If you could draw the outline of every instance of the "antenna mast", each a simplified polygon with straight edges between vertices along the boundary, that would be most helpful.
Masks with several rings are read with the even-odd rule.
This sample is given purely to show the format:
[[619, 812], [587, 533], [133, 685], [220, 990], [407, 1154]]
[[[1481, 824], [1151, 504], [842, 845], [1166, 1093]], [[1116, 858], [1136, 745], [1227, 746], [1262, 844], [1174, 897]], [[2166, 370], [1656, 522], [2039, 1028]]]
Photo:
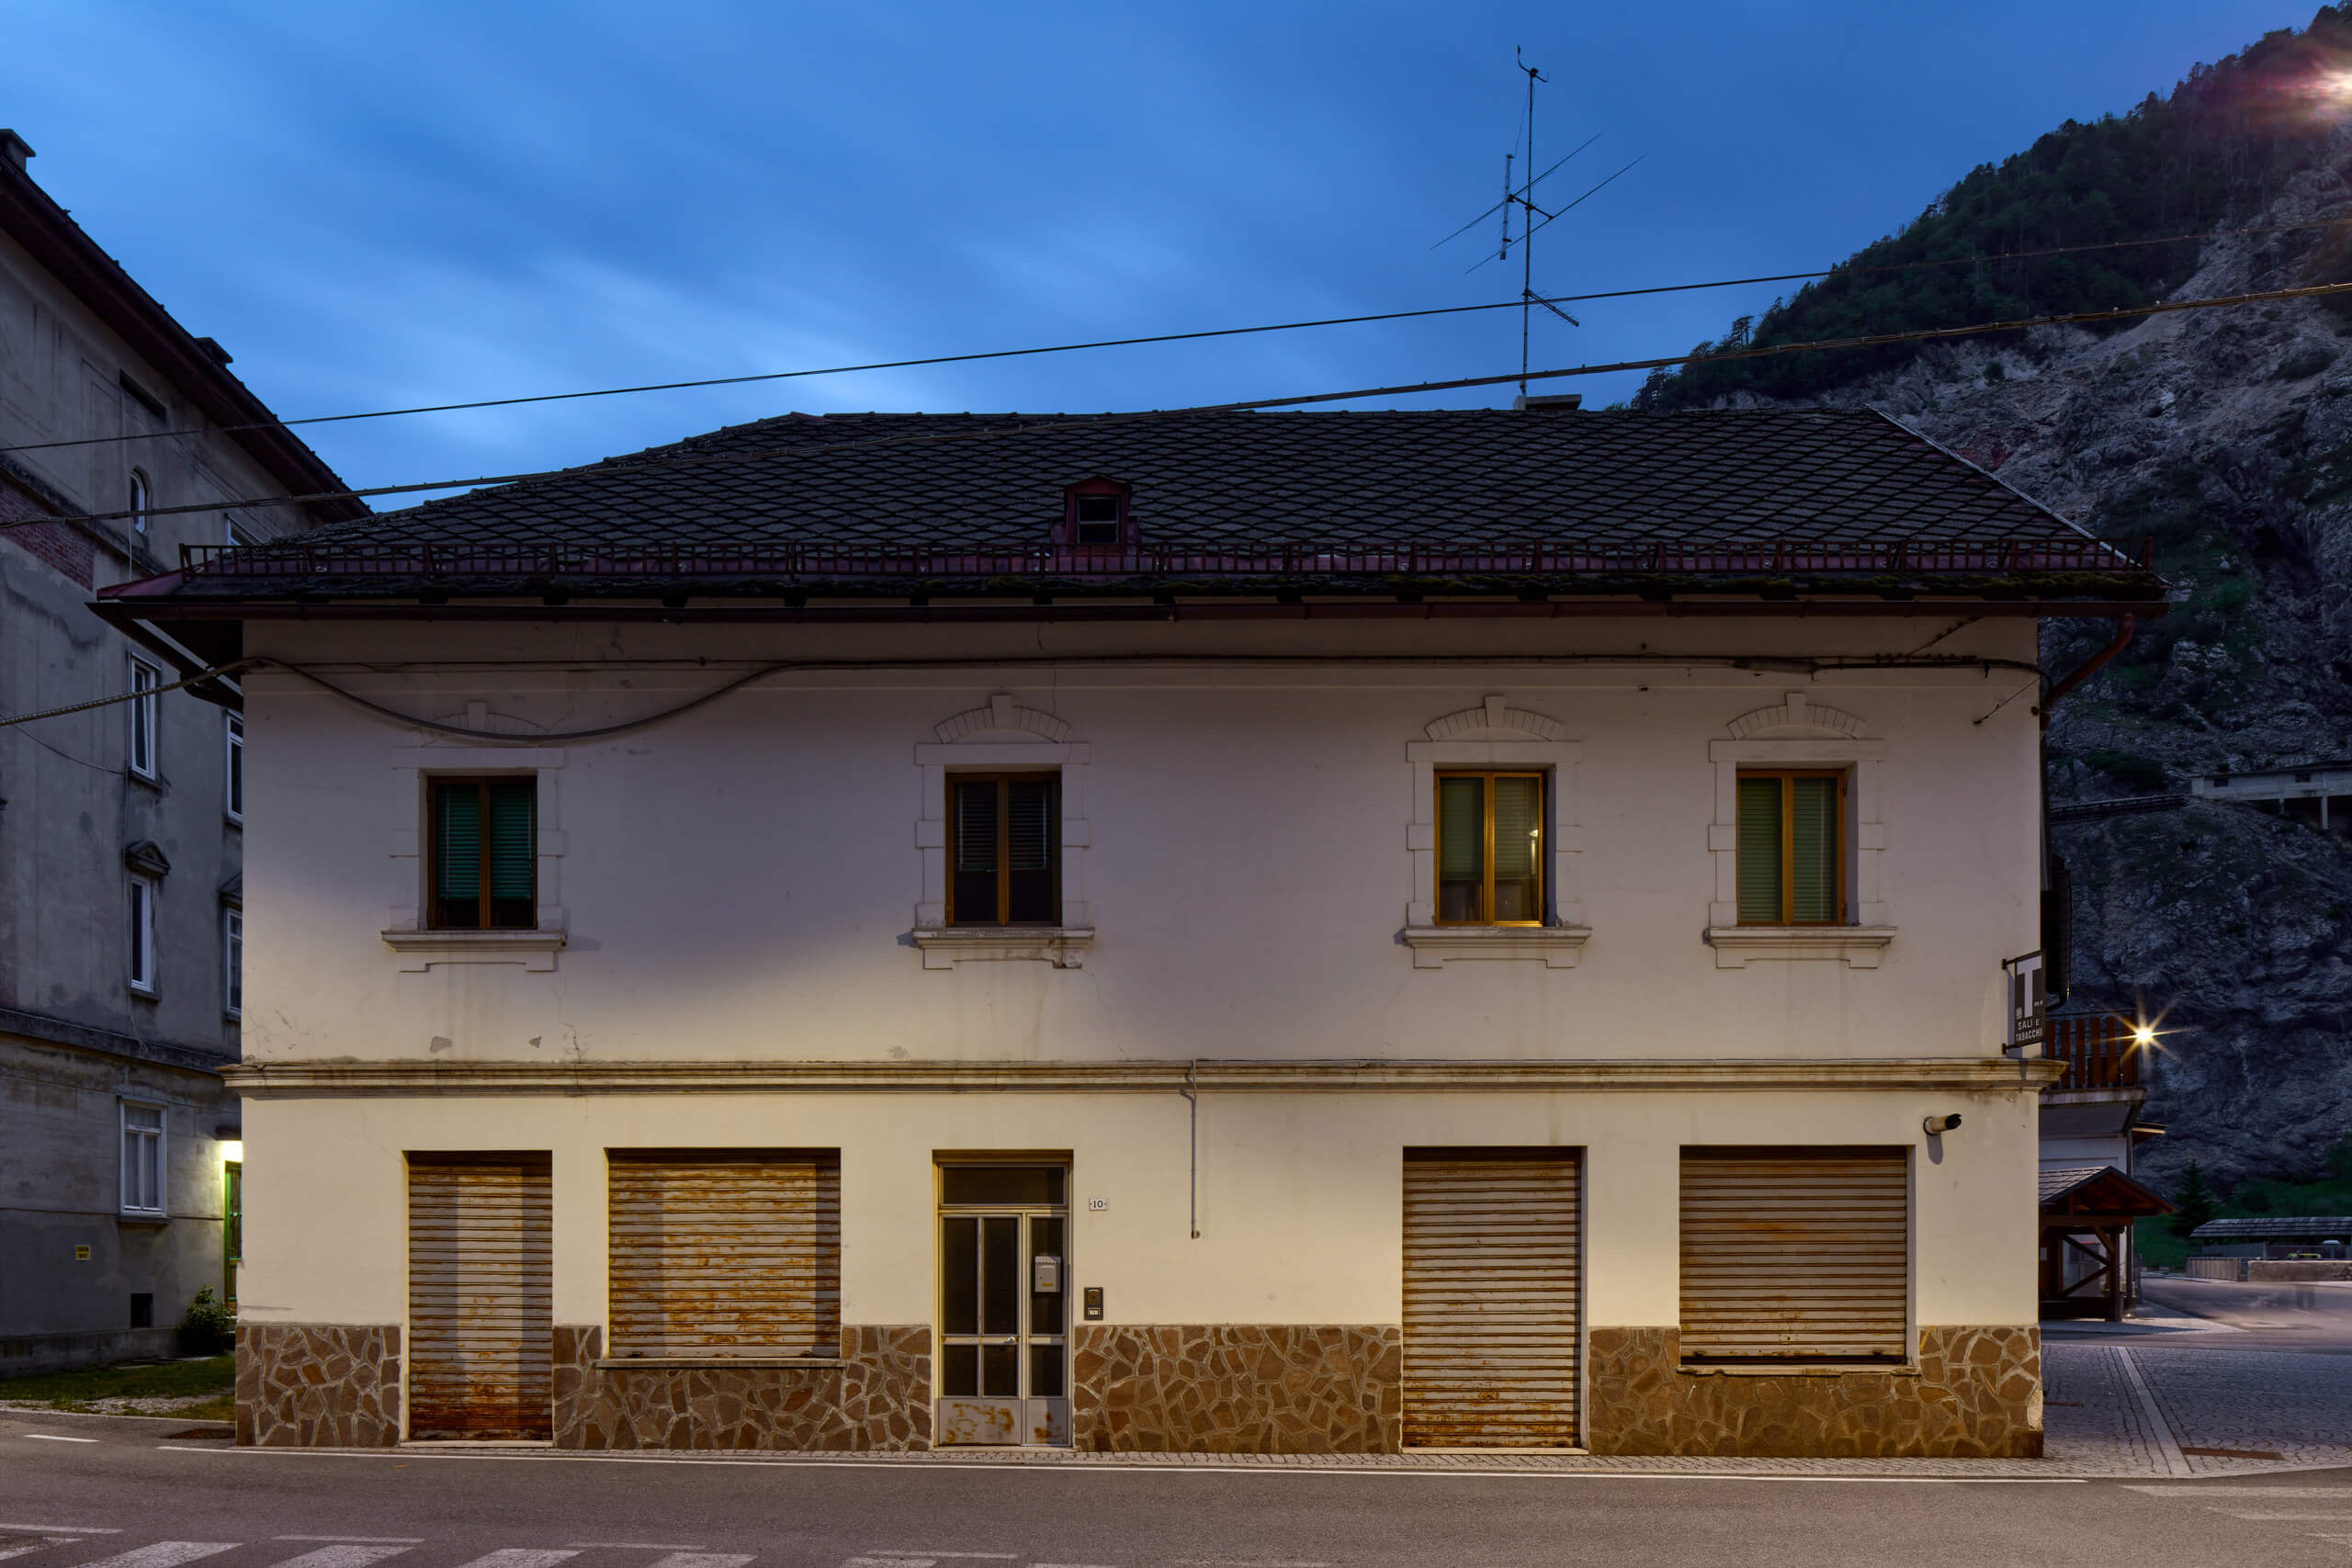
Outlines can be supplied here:
[[[1535, 298], [1532, 288], [1532, 240], [1534, 230], [1531, 179], [1530, 191], [1516, 197], [1529, 209], [1529, 216], [1523, 223], [1521, 242], [1523, 265], [1521, 317], [1522, 334], [1522, 358], [1519, 394], [1522, 399], [1526, 396], [1530, 347], [1530, 305]], [[1545, 79], [1537, 68], [1525, 63], [1517, 45], [1513, 53], [1516, 64], [1528, 77], [1525, 118], [1529, 169], [1534, 170], [1535, 85]], [[1507, 236], [1509, 209], [1506, 206], [1505, 224]]]

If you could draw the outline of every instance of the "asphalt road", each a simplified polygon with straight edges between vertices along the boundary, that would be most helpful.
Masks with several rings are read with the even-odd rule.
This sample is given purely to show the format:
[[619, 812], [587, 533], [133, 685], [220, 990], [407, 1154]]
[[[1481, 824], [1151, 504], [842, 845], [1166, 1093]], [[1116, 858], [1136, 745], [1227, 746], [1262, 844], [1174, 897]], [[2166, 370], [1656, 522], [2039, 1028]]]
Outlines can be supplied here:
[[2152, 1275], [2142, 1277], [2143, 1300], [2165, 1309], [2243, 1331], [2229, 1336], [2227, 1348], [2280, 1348], [2319, 1353], [2352, 1354], [2352, 1283], [2240, 1283]]
[[0, 1416], [0, 1557], [17, 1568], [1356, 1568], [1360, 1565], [1787, 1564], [1815, 1568], [2009, 1564], [2077, 1568], [2086, 1557], [2341, 1567], [2352, 1544], [2352, 1471], [2175, 1483], [1977, 1483], [1830, 1478], [1182, 1469], [497, 1457], [405, 1450], [361, 1457], [238, 1450], [130, 1423], [25, 1417]]

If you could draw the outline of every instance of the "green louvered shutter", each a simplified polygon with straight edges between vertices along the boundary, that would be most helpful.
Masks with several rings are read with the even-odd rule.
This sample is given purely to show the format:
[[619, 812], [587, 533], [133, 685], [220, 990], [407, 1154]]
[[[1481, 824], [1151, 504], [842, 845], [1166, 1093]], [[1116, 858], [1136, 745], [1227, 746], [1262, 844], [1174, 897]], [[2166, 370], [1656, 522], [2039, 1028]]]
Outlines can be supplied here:
[[480, 829], [481, 793], [478, 785], [469, 782], [436, 784], [434, 814], [435, 904], [434, 925], [440, 929], [476, 929], [480, 924]]
[[1542, 789], [1539, 778], [1498, 776], [1491, 781], [1493, 795], [1494, 921], [1502, 922], [1539, 921], [1543, 917], [1540, 851]]
[[1838, 779], [1824, 777], [1798, 777], [1791, 782], [1790, 877], [1792, 915], [1796, 923], [1834, 923], [1839, 919], [1837, 851]]
[[1737, 782], [1736, 875], [1738, 920], [1747, 924], [1780, 924], [1782, 920], [1782, 780], [1776, 778], [1741, 778]]
[[1484, 805], [1485, 780], [1475, 777], [1449, 777], [1439, 780], [1439, 919], [1445, 921], [1476, 922], [1487, 918], [1482, 908], [1485, 863]]
[[490, 781], [486, 788], [490, 813], [491, 894], [493, 926], [505, 929], [529, 929], [535, 925], [535, 782], [525, 778]]

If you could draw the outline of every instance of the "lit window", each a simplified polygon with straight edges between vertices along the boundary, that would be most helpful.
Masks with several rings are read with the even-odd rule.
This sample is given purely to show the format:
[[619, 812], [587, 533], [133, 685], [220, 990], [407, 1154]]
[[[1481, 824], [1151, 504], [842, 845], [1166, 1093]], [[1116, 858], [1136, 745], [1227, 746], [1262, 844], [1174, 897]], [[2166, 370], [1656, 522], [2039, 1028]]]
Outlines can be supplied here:
[[1546, 907], [1543, 874], [1544, 774], [1533, 772], [1511, 773], [1443, 773], [1437, 776], [1437, 920], [1442, 924], [1543, 924]]
[[243, 823], [243, 788], [244, 726], [241, 716], [232, 714], [225, 716], [224, 813], [230, 821]]
[[151, 996], [156, 991], [155, 909], [157, 884], [148, 876], [133, 875], [130, 882], [129, 916], [130, 964], [129, 984], [135, 990]]
[[242, 1018], [242, 953], [243, 942], [242, 912], [236, 908], [225, 908], [223, 912], [223, 953], [224, 1012], [230, 1018]]
[[128, 505], [130, 525], [134, 532], [142, 536], [148, 534], [150, 520], [150, 489], [147, 478], [141, 470], [134, 469], [130, 473]]
[[950, 864], [948, 922], [960, 925], [1055, 925], [1060, 919], [1058, 875], [1059, 842], [1058, 777], [1032, 774], [1001, 776], [958, 775], [949, 781]]
[[159, 1106], [120, 1101], [121, 1154], [120, 1180], [121, 1210], [127, 1213], [157, 1216], [164, 1214], [164, 1110]]
[[1738, 921], [1743, 924], [1781, 925], [1842, 924], [1844, 902], [1842, 843], [1844, 774], [1830, 771], [1760, 773], [1742, 772], [1737, 780], [1736, 876]]
[[536, 923], [536, 782], [535, 778], [437, 779], [431, 787], [432, 925], [438, 930], [533, 929]]
[[128, 705], [130, 719], [129, 762], [131, 773], [152, 779], [157, 775], [159, 699], [156, 688], [162, 684], [160, 669], [135, 657], [130, 660], [130, 686], [134, 694]]

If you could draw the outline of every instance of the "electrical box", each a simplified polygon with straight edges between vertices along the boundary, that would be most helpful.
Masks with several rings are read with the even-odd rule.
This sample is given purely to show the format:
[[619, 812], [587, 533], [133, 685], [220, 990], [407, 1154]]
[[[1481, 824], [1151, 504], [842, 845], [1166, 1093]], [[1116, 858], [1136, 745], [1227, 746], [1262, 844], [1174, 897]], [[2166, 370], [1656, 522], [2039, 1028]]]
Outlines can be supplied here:
[[1033, 1292], [1043, 1294], [1053, 1294], [1061, 1292], [1061, 1259], [1055, 1256], [1039, 1254], [1033, 1257]]
[[1088, 1287], [1083, 1290], [1083, 1321], [1099, 1322], [1104, 1319], [1104, 1290], [1100, 1287]]

